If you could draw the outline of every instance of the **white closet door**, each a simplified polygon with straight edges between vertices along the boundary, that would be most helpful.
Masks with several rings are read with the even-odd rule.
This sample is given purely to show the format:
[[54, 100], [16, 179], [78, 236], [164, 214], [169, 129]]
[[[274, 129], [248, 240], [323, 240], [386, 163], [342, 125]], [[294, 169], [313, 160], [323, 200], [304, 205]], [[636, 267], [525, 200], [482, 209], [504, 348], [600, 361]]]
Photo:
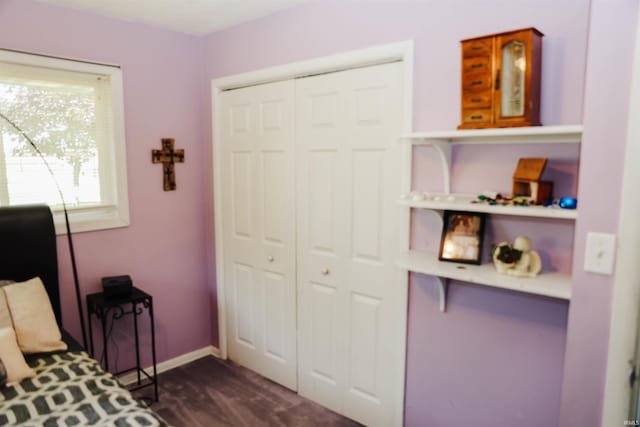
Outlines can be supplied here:
[[402, 68], [400, 62], [299, 79], [296, 83], [296, 102], [297, 202], [299, 359], [298, 382], [300, 394], [367, 425], [389, 426], [399, 423], [397, 399], [398, 386], [403, 380], [399, 359], [405, 352], [395, 346], [402, 329], [403, 310], [394, 259], [398, 224], [394, 212], [400, 188], [399, 138], [402, 126]]
[[221, 94], [221, 125], [223, 209], [224, 273], [226, 292], [228, 349], [230, 358], [272, 380], [293, 390], [297, 390], [295, 229], [294, 174], [294, 81], [287, 81], [227, 91]]

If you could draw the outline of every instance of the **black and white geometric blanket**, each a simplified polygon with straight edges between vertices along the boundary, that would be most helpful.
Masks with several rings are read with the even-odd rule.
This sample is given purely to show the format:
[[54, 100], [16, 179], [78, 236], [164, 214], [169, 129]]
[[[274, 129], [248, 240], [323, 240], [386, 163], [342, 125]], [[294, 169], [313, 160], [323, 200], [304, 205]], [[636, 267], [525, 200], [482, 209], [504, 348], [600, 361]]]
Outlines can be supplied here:
[[104, 371], [98, 363], [84, 352], [66, 352], [41, 357], [29, 361], [29, 365], [37, 372], [36, 377], [24, 380], [17, 385], [0, 390], [0, 426], [57, 427], [68, 426], [115, 426], [122, 427], [153, 426], [165, 427], [167, 423], [147, 408], [145, 404], [134, 399], [130, 392], [121, 387], [111, 374]]

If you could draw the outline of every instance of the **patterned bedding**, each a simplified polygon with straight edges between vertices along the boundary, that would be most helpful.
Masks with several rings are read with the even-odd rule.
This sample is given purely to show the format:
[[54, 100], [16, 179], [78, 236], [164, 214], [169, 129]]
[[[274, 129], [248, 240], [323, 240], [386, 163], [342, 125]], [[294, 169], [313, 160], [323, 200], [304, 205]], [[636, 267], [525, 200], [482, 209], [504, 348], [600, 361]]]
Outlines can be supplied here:
[[17, 385], [0, 389], [0, 426], [12, 426], [16, 425], [33, 427], [82, 426], [116, 426], [120, 427], [155, 426], [167, 426], [166, 422], [146, 407], [144, 403], [135, 400], [129, 392], [121, 387], [113, 376], [102, 369], [98, 363], [84, 352], [65, 352], [47, 355], [29, 360], [29, 364], [37, 373], [36, 377], [24, 380]]

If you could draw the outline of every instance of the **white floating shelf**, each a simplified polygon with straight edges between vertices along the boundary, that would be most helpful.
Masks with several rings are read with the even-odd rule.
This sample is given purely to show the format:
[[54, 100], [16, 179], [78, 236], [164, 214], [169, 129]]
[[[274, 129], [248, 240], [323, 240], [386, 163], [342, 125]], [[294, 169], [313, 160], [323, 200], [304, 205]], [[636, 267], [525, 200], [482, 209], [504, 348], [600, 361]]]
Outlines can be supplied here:
[[[411, 250], [400, 255], [395, 264], [404, 269], [415, 272], [436, 276], [440, 278], [456, 280], [515, 291], [567, 300], [571, 300], [571, 278], [570, 274], [554, 272], [543, 272], [535, 278], [518, 278], [497, 273], [493, 264], [473, 265], [439, 261], [436, 254]], [[446, 298], [446, 291], [441, 291], [441, 298]], [[441, 310], [444, 311], [445, 302], [441, 300]]]
[[438, 142], [444, 142], [454, 144], [511, 144], [522, 143], [526, 144], [533, 143], [581, 143], [583, 125], [562, 125], [560, 126], [546, 126], [480, 129], [427, 132], [417, 132], [406, 134], [402, 137], [416, 145], [425, 144], [429, 145]]
[[560, 219], [575, 220], [578, 215], [577, 210], [571, 210], [554, 207], [534, 206], [511, 206], [491, 205], [480, 203], [471, 203], [471, 201], [476, 199], [476, 196], [465, 194], [440, 194], [433, 196], [428, 200], [423, 200], [417, 201], [405, 199], [400, 199], [398, 203], [401, 205], [416, 208], [438, 210], [455, 210], [473, 212], [483, 212], [491, 214], [532, 217]]

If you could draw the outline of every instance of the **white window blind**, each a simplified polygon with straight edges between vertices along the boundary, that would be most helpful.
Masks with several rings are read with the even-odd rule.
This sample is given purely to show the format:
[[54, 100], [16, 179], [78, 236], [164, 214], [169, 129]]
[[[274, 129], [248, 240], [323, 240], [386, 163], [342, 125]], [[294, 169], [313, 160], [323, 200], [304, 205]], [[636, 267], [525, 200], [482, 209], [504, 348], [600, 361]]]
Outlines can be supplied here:
[[[71, 215], [72, 230], [79, 231], [128, 225], [128, 205], [126, 197], [126, 169], [124, 151], [124, 132], [122, 108], [122, 80], [119, 68], [114, 67], [6, 51], [0, 51], [0, 112], [21, 129], [34, 143], [42, 155], [42, 159], [25, 137], [7, 121], [0, 118], [0, 206], [47, 203], [56, 214], [63, 208], [58, 186]], [[52, 177], [45, 163], [52, 169]]]

